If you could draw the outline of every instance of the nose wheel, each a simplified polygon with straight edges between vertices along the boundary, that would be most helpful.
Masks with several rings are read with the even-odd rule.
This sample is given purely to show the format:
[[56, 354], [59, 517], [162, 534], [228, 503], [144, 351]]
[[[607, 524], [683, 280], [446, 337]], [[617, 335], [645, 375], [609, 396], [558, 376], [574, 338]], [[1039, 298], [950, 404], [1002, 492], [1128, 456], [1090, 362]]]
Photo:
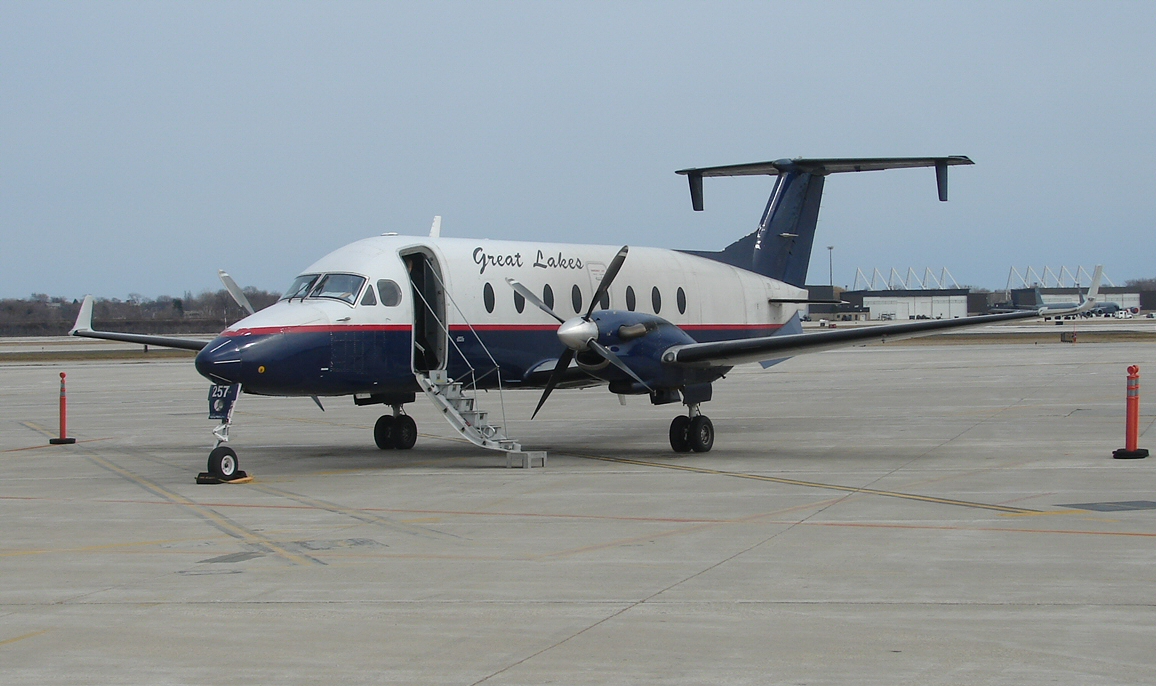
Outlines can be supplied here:
[[217, 446], [209, 455], [207, 467], [208, 472], [213, 475], [222, 480], [231, 480], [236, 478], [239, 468], [239, 461], [234, 450], [227, 446]]
[[415, 445], [417, 437], [417, 428], [416, 423], [410, 416], [403, 414], [401, 406], [395, 406], [393, 415], [382, 415], [374, 425], [374, 440], [378, 448], [384, 450], [392, 449], [405, 450], [411, 449]]
[[703, 453], [708, 452], [712, 449], [715, 435], [713, 425], [709, 418], [699, 413], [698, 404], [690, 405], [688, 415], [675, 416], [670, 425], [669, 436], [671, 447], [675, 452], [684, 453], [693, 451]]

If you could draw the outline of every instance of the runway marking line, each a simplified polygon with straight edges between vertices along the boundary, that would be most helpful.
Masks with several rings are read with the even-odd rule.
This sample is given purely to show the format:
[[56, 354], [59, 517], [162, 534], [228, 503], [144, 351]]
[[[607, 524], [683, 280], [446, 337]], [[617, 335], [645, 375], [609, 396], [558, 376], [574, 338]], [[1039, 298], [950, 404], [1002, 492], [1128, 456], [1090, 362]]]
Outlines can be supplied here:
[[[793, 511], [821, 508], [837, 502], [839, 498], [833, 498], [825, 500], [793, 506], [769, 512], [756, 513], [729, 520], [720, 520], [697, 522], [691, 522], [694, 526], [641, 535], [532, 556], [535, 560], [553, 558], [627, 545], [638, 542], [697, 532], [722, 525], [735, 524], [744, 524], [783, 515]], [[793, 523], [772, 521], [772, 523], [789, 526]]]
[[581, 458], [641, 466], [662, 468], [704, 474], [733, 477], [781, 484], [895, 498], [939, 504], [951, 505], [1021, 515], [1031, 514], [1036, 515], [1045, 513], [1038, 510], [921, 495], [868, 488], [816, 482], [707, 468], [658, 462], [556, 451], [557, 453]]
[[114, 464], [96, 455], [87, 455], [87, 457], [99, 465], [141, 486], [174, 503], [188, 508], [209, 521], [225, 532], [248, 543], [267, 548], [277, 555], [295, 564], [323, 564], [319, 560], [291, 552], [273, 541], [241, 527], [209, 508], [204, 506]]
[[454, 538], [460, 537], [433, 529], [405, 524], [400, 524], [388, 518], [373, 513], [365, 509], [348, 507], [266, 485], [255, 485], [254, 489], [276, 497], [286, 498], [310, 509], [323, 511], [352, 518], [362, 523], [382, 525], [410, 535], [428, 536], [432, 534]]
[[[247, 543], [265, 548], [280, 557], [292, 563], [301, 565], [325, 563], [311, 557], [294, 553], [267, 538], [243, 528], [209, 508], [178, 494], [90, 452], [83, 455], [96, 464], [125, 478], [169, 501], [174, 504], [186, 507], [224, 532]], [[52, 436], [47, 430], [32, 422], [20, 422], [26, 427], [46, 435]]]
[[16, 642], [48, 633], [49, 630], [44, 630], [33, 632], [12, 638], [0, 641], [0, 647], [12, 644]]

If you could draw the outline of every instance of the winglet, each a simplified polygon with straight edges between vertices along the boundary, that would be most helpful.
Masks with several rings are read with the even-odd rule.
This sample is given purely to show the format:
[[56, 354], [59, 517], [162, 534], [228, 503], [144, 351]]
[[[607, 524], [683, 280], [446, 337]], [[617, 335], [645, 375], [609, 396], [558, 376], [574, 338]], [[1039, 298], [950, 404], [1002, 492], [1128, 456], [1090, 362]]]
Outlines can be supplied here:
[[439, 214], [433, 218], [433, 220], [430, 231], [429, 237], [434, 238], [440, 238], [442, 218]]
[[92, 331], [93, 296], [87, 294], [82, 303], [75, 323], [73, 327], [67, 334], [73, 337], [79, 331]]

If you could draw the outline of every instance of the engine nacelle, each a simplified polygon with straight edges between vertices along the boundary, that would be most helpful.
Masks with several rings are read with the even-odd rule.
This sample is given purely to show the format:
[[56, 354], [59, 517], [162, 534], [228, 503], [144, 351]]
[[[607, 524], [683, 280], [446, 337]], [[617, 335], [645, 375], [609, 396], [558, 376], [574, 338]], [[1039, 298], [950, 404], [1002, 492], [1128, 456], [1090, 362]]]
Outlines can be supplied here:
[[662, 353], [673, 346], [698, 342], [679, 327], [660, 317], [645, 313], [615, 310], [600, 310], [593, 312], [590, 319], [598, 325], [597, 341], [616, 355], [649, 386], [649, 390], [635, 381], [592, 351], [579, 352], [575, 357], [577, 365], [588, 373], [613, 383], [615, 393], [638, 394], [677, 389], [690, 385], [709, 383], [721, 377], [728, 369], [703, 369], [671, 366], [661, 363]]

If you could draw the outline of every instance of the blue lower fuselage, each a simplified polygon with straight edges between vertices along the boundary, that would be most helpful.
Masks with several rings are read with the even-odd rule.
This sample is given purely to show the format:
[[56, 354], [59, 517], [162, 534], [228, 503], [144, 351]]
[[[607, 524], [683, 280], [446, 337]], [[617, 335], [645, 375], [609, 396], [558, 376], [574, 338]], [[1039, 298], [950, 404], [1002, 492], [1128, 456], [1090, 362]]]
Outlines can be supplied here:
[[[314, 396], [416, 392], [419, 388], [414, 376], [414, 345], [411, 325], [325, 325], [251, 329], [228, 332], [209, 343], [196, 357], [196, 369], [216, 384], [241, 383], [246, 392], [263, 395]], [[451, 378], [467, 380], [472, 368], [479, 388], [498, 387], [498, 367], [503, 387], [539, 386], [545, 379], [532, 373], [550, 369], [564, 349], [553, 325], [477, 326], [451, 326], [448, 358], [445, 368]], [[695, 326], [686, 332], [695, 341], [702, 342], [772, 335], [779, 325]], [[654, 353], [636, 344], [614, 349], [631, 367], [655, 363]], [[612, 368], [605, 373], [606, 380], [614, 380], [616, 372]]]

